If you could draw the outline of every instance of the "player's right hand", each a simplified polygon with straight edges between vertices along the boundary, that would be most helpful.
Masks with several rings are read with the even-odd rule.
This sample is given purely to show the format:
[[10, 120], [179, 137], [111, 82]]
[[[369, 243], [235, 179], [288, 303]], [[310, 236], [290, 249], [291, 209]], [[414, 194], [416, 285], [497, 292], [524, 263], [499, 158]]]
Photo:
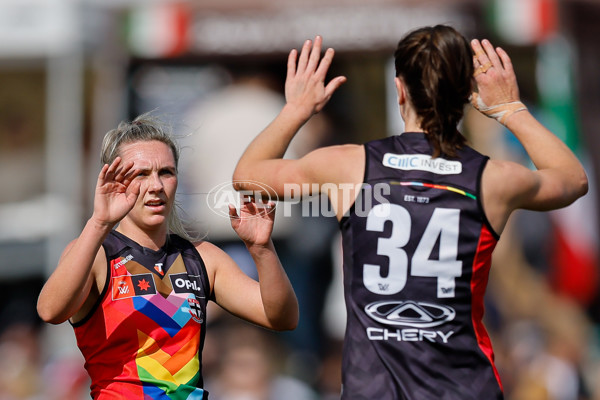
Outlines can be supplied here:
[[332, 48], [328, 48], [321, 59], [322, 36], [316, 36], [314, 42], [310, 40], [306, 40], [301, 50], [299, 57], [296, 49], [293, 49], [288, 56], [287, 71], [285, 87], [285, 96], [288, 105], [296, 107], [305, 115], [306, 119], [322, 110], [333, 94], [347, 79], [343, 76], [338, 76], [334, 78], [325, 86], [326, 75], [333, 59], [334, 51]]
[[135, 204], [140, 191], [140, 182], [135, 180], [139, 171], [133, 167], [134, 163], [131, 161], [123, 165], [121, 163], [121, 158], [117, 157], [110, 165], [105, 164], [99, 174], [95, 192], [93, 217], [99, 224], [108, 225], [113, 225], [125, 217]]

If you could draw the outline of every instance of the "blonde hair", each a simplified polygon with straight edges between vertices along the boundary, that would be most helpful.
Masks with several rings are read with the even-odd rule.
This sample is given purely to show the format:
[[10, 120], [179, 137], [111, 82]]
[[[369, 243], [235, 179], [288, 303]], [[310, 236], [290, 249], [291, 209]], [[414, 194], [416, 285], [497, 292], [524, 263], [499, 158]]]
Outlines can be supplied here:
[[[141, 115], [130, 122], [124, 121], [120, 122], [117, 128], [111, 130], [106, 133], [103, 139], [101, 150], [101, 162], [104, 164], [111, 164], [120, 153], [121, 146], [125, 144], [143, 141], [159, 141], [166, 144], [171, 150], [174, 157], [176, 169], [178, 168], [180, 149], [173, 135], [172, 128], [150, 112]], [[181, 208], [179, 204], [175, 202], [167, 220], [168, 231], [178, 235], [192, 242], [202, 238], [197, 235], [189, 232], [179, 215]]]

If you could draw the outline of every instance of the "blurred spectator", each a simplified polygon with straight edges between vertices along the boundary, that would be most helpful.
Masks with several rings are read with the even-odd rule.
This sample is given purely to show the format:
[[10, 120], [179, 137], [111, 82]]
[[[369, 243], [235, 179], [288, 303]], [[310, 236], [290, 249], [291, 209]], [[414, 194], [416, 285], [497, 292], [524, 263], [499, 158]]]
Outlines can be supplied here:
[[221, 321], [220, 329], [213, 327], [208, 331], [210, 335], [218, 335], [218, 344], [219, 352], [219, 358], [216, 366], [216, 371], [206, 371], [207, 380], [206, 387], [210, 394], [211, 400], [317, 400], [317, 395], [309, 386], [297, 379], [283, 374], [283, 367], [285, 359], [285, 353], [282, 344], [274, 334], [249, 324], [231, 320], [228, 317], [226, 321]]
[[[242, 261], [239, 265], [246, 266], [247, 275], [256, 277], [252, 261], [239, 249], [228, 219], [206, 207], [209, 192], [219, 185], [230, 183], [235, 165], [241, 154], [256, 133], [263, 129], [278, 112], [284, 100], [280, 92], [274, 89], [273, 79], [266, 73], [245, 70], [232, 71], [232, 82], [221, 89], [211, 93], [189, 107], [184, 117], [184, 124], [187, 130], [179, 141], [182, 148], [180, 182], [179, 192], [184, 206], [200, 232], [206, 233], [211, 241], [221, 245], [225, 249], [230, 249], [234, 259]], [[292, 229], [292, 222], [282, 218], [276, 218], [277, 222], [274, 227], [273, 240], [284, 238]], [[278, 210], [280, 216], [283, 210]]]
[[[38, 329], [28, 310], [33, 310], [42, 277], [20, 279], [20, 274], [41, 270], [45, 249], [41, 240], [34, 241], [62, 218], [51, 219], [52, 224], [42, 223], [38, 216], [49, 217], [48, 206], [41, 200], [44, 193], [44, 71], [34, 72], [33, 62], [19, 63], [7, 58], [3, 62], [3, 75], [0, 106], [0, 177], [3, 189], [0, 193], [0, 232], [5, 240], [0, 244], [0, 255], [3, 260], [0, 315], [0, 362], [3, 372], [0, 378], [0, 400], [54, 400], [89, 399], [89, 386], [81, 358], [61, 355], [57, 345], [39, 337], [47, 331]], [[546, 215], [525, 212], [515, 216], [516, 233], [506, 232], [499, 244], [506, 250], [491, 269], [490, 294], [486, 300], [486, 319], [494, 345], [498, 367], [502, 369], [507, 400], [555, 399], [544, 375], [552, 376], [550, 383], [572, 387], [574, 369], [579, 379], [580, 400], [600, 400], [600, 327], [589, 323], [578, 308], [556, 308], [556, 295], [545, 285], [548, 268], [549, 222]], [[310, 358], [315, 387], [323, 400], [339, 398], [340, 337], [345, 329], [344, 296], [334, 288], [324, 310], [325, 333], [317, 334], [318, 324], [314, 324], [322, 291], [327, 279], [328, 267], [307, 257], [299, 257], [292, 263], [288, 263], [289, 272], [301, 304], [300, 327], [286, 338], [297, 347], [316, 348], [318, 341], [323, 349], [321, 358]], [[207, 130], [213, 115], [197, 115], [197, 107], [204, 107], [204, 103], [193, 104], [185, 133], [191, 131], [189, 148], [183, 150], [182, 163], [189, 155], [202, 154], [203, 170], [196, 171], [194, 176], [210, 179], [220, 173], [228, 181], [231, 176], [226, 158], [237, 159], [236, 151], [245, 147], [245, 142], [233, 140], [223, 128]], [[246, 87], [248, 95], [224, 108], [214, 107], [220, 119], [246, 130], [249, 140], [264, 126], [259, 120], [254, 128], [249, 123], [262, 115], [266, 125], [273, 118], [267, 114], [251, 115], [259, 106], [264, 111], [272, 101], [275, 112], [280, 109], [281, 85], [266, 77], [254, 80], [255, 91], [250, 90], [253, 79], [242, 79], [233, 83], [237, 90]], [[596, 23], [597, 5], [591, 1], [572, 1], [560, 6], [566, 29], [572, 24], [574, 38], [588, 38], [578, 44], [578, 58], [585, 57], [581, 72], [593, 72], [598, 48], [588, 29]], [[518, 152], [497, 140], [504, 137], [478, 112], [466, 116], [479, 118], [485, 126], [472, 129], [477, 149], [507, 159], [509, 150], [517, 160]], [[94, 51], [94, 59], [106, 75], [105, 63], [110, 63], [109, 76], [127, 68], [115, 54], [106, 57], [106, 48], [114, 47], [97, 21], [91, 25], [84, 23], [92, 42], [105, 52]], [[86, 101], [86, 121], [102, 120], [96, 113], [120, 113], [121, 80], [115, 78], [108, 86], [116, 88], [113, 97], [93, 92]], [[203, 354], [204, 370], [208, 377], [222, 362], [220, 351], [221, 343], [225, 338], [209, 329]], [[291, 228], [298, 228], [295, 245], [304, 246], [303, 255], [308, 256], [319, 253], [307, 245], [327, 239], [326, 230], [306, 235], [304, 228], [294, 223]], [[600, 93], [588, 73], [577, 77], [588, 96], [581, 97], [580, 113], [584, 116], [597, 105], [597, 97], [589, 98], [590, 93]], [[197, 227], [216, 239], [220, 224], [230, 232], [228, 221], [217, 216], [213, 226], [211, 215], [191, 214], [200, 223]], [[559, 338], [546, 332], [551, 321], [564, 321], [565, 314], [573, 318], [565, 324], [576, 330]], [[272, 370], [280, 373], [293, 364], [282, 349], [273, 361]], [[205, 193], [216, 185], [206, 181], [204, 193], [188, 192], [182, 199], [205, 204]], [[356, 64], [352, 66], [361, 86], [373, 86], [372, 72], [367, 74]], [[110, 23], [110, 7], [102, 6], [102, 15], [112, 32], [120, 32], [115, 23]], [[600, 291], [589, 311], [596, 321], [600, 321]], [[162, 81], [153, 75], [152, 80], [163, 84], [158, 91], [166, 95], [175, 83]], [[263, 332], [271, 347], [281, 345], [279, 336]], [[561, 365], [566, 373], [556, 376], [551, 374], [552, 365]], [[369, 105], [364, 97], [353, 103], [353, 95], [344, 98], [350, 104]], [[234, 87], [226, 87], [218, 96], [206, 98], [215, 102]], [[199, 145], [192, 145], [203, 131], [210, 132]], [[103, 100], [91, 105], [90, 98], [105, 99], [119, 99], [115, 104]], [[532, 48], [520, 46], [516, 51], [525, 56]], [[593, 134], [594, 118], [587, 117], [587, 125]], [[208, 312], [208, 318], [218, 318], [216, 307]], [[335, 280], [342, 278], [337, 263], [334, 270]], [[53, 335], [71, 335], [61, 331], [51, 326]], [[572, 349], [558, 351], [552, 342]], [[23, 225], [20, 215], [25, 215], [31, 223]], [[284, 219], [278, 216], [276, 224], [280, 228]], [[481, 27], [482, 20], [467, 22]], [[87, 6], [89, 16], [98, 12]], [[142, 112], [155, 106], [144, 104]], [[118, 16], [122, 15], [124, 7], [118, 6]], [[265, 94], [265, 85], [275, 90]], [[278, 242], [277, 247], [283, 252], [285, 245]], [[579, 353], [573, 350], [573, 344], [580, 346]], [[241, 129], [234, 137], [243, 136]], [[309, 138], [305, 133], [297, 138]], [[527, 70], [535, 67], [529, 62]], [[248, 118], [241, 117], [248, 110]]]
[[33, 325], [25, 323], [14, 323], [5, 329], [0, 338], [0, 368], [3, 372], [0, 375], [0, 399], [4, 400], [19, 399], [32, 399], [41, 392], [42, 384], [39, 372], [39, 358], [40, 350], [38, 340], [38, 333]]
[[[230, 67], [231, 83], [213, 92], [190, 106], [185, 114], [183, 123], [187, 131], [180, 140], [182, 148], [179, 196], [197, 231], [206, 233], [208, 240], [216, 244], [229, 254], [248, 275], [257, 279], [255, 266], [246, 249], [236, 238], [228, 220], [211, 206], [209, 193], [221, 184], [221, 191], [230, 191], [232, 198], [239, 196], [230, 185], [234, 168], [242, 153], [250, 142], [278, 113], [285, 102], [282, 94], [283, 84], [278, 79], [284, 75], [271, 73], [268, 65], [241, 65]], [[300, 319], [297, 329], [283, 334], [296, 353], [296, 375], [311, 383], [316, 379], [314, 366], [323, 349], [322, 315], [326, 290], [331, 279], [330, 243], [337, 226], [334, 220], [322, 217], [318, 210], [308, 218], [302, 218], [301, 205], [279, 204], [273, 234], [273, 241], [299, 301]], [[302, 133], [292, 144], [289, 153], [294, 158], [302, 155], [330, 140], [329, 126], [326, 117], [319, 116], [305, 126]]]
[[[44, 157], [43, 138], [35, 131], [36, 127], [24, 110], [15, 109], [14, 105], [4, 109], [0, 116], [0, 167], [0, 181], [11, 190], [3, 190], [0, 194], [0, 203], [17, 202], [29, 199], [43, 194], [44, 186]], [[16, 175], [15, 171], [20, 171]]]
[[326, 350], [321, 360], [317, 382], [316, 386], [321, 400], [338, 400], [340, 397], [342, 381], [341, 380], [341, 371], [342, 355], [343, 339], [339, 338], [330, 338], [327, 343]]

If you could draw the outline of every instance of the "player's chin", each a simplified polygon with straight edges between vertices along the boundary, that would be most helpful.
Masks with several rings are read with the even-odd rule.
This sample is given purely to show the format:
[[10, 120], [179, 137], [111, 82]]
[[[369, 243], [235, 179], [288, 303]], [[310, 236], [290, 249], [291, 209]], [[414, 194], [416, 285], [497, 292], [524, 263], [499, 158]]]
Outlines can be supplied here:
[[168, 219], [166, 215], [160, 214], [154, 214], [150, 215], [147, 215], [144, 219], [144, 224], [149, 227], [154, 228], [168, 223]]

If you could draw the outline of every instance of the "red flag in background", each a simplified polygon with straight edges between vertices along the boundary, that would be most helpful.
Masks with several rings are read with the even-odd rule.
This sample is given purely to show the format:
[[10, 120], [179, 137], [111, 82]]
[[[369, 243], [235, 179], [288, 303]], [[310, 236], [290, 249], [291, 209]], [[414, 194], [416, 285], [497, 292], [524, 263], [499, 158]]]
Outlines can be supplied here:
[[555, 32], [558, 25], [558, 12], [556, 0], [492, 0], [487, 3], [488, 6], [487, 13], [489, 25], [508, 43], [519, 45], [526, 45], [538, 43], [544, 40]]
[[590, 185], [589, 193], [568, 207], [550, 213], [553, 229], [553, 244], [550, 255], [551, 283], [558, 292], [575, 300], [584, 306], [588, 306], [596, 295], [599, 285], [597, 216], [595, 188], [593, 184], [592, 168], [588, 168], [588, 154], [581, 142], [574, 85], [573, 61], [575, 57], [575, 50], [566, 38], [556, 35], [538, 46], [538, 58], [536, 74], [544, 124], [562, 139], [582, 161], [587, 172]]
[[541, 121], [566, 143], [583, 162], [587, 172], [590, 184], [589, 193], [568, 207], [549, 213], [552, 226], [550, 252], [547, 257], [550, 283], [557, 292], [570, 298], [587, 307], [597, 295], [600, 279], [598, 260], [598, 237], [596, 200], [592, 168], [588, 168], [586, 148], [580, 142], [580, 133], [574, 84], [573, 64], [576, 56], [575, 50], [569, 41], [558, 33], [558, 0], [489, 0], [487, 12], [490, 25], [505, 42], [514, 45], [537, 45], [537, 53], [536, 79], [541, 109]]

